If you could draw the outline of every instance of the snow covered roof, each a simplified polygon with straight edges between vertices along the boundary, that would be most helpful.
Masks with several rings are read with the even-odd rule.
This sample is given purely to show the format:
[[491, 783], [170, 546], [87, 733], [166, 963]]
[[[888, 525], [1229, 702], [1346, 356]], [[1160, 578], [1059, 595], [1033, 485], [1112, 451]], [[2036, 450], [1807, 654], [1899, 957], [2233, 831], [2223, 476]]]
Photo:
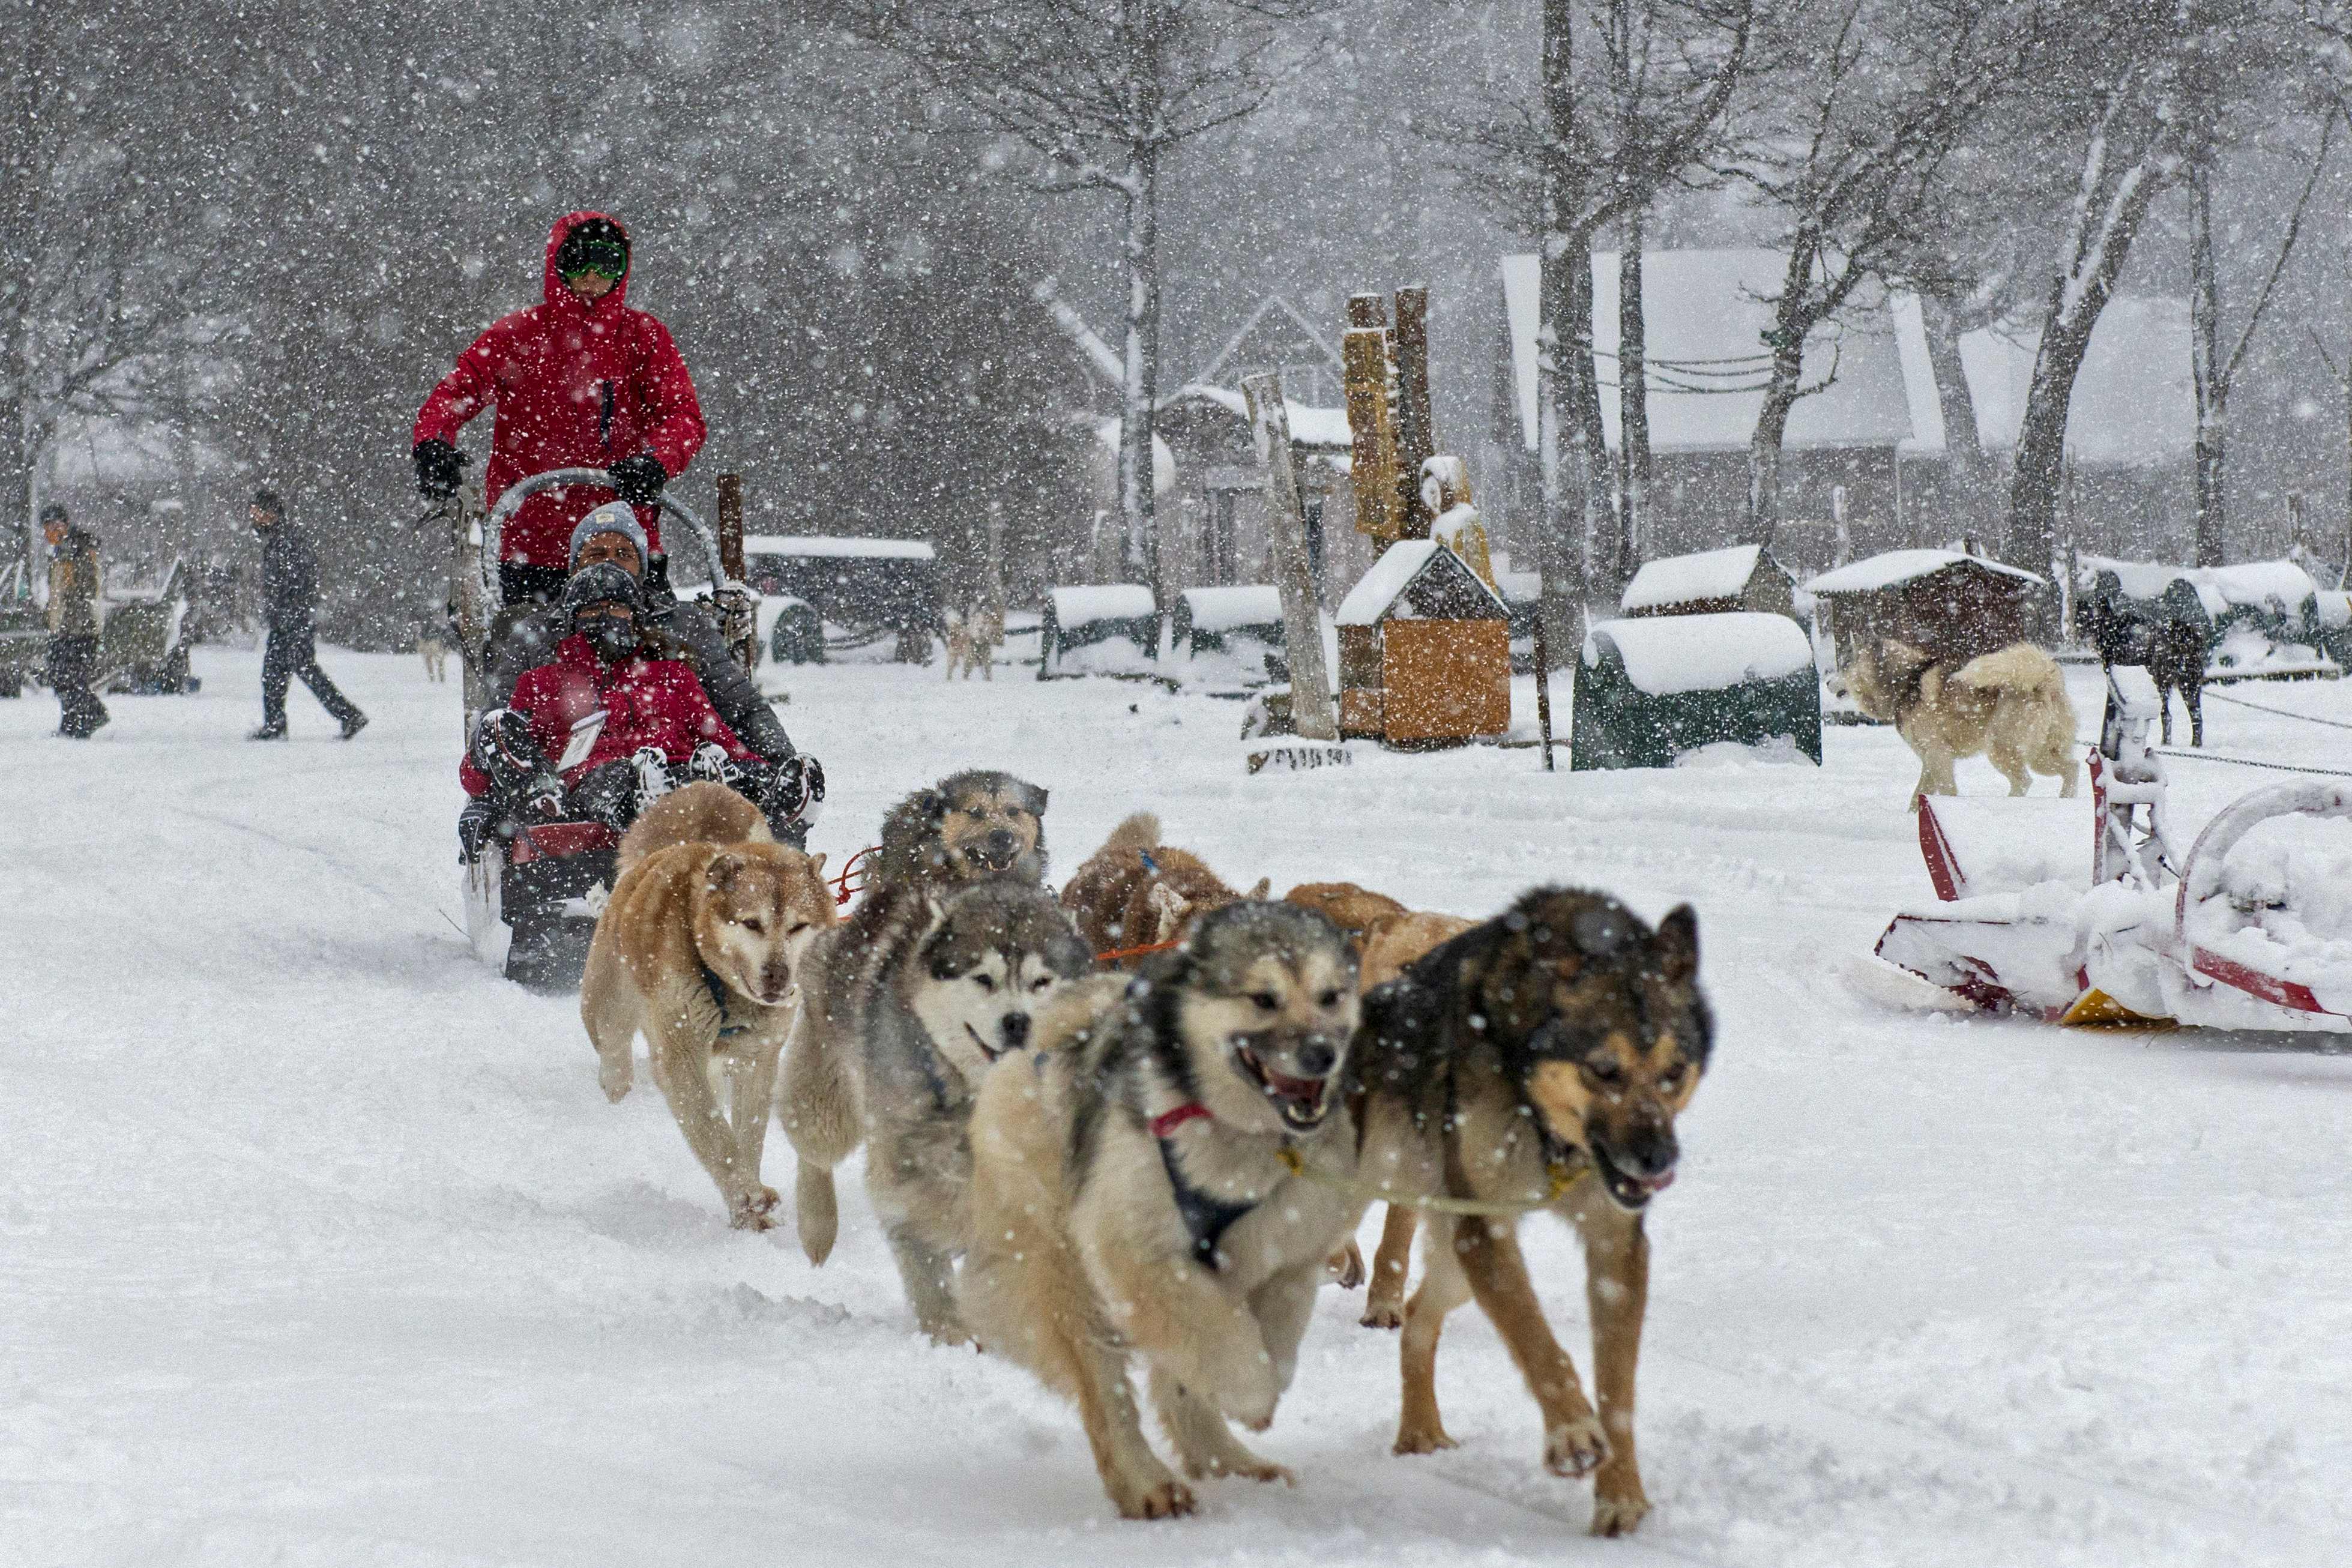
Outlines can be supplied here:
[[[1745, 449], [1762, 405], [1766, 332], [1786, 262], [1783, 251], [1752, 248], [1644, 252], [1643, 301], [1653, 448], [1661, 452]], [[1941, 456], [1946, 434], [1917, 301], [1881, 291], [1850, 310], [1844, 321], [1818, 328], [1804, 348], [1803, 377], [1809, 386], [1835, 374], [1829, 385], [1796, 403], [1784, 441], [1789, 447], [1896, 447], [1907, 454]], [[1523, 446], [1531, 453], [1537, 447], [1538, 257], [1507, 255], [1500, 262], [1517, 409]], [[1612, 250], [1592, 254], [1594, 345], [1608, 444], [1618, 447], [1619, 255]]]
[[[1301, 404], [1286, 396], [1285, 406], [1289, 422], [1294, 449], [1345, 454], [1352, 451], [1352, 437], [1345, 409]], [[1160, 409], [1186, 400], [1204, 400], [1217, 404], [1245, 424], [1250, 420], [1246, 395], [1237, 389], [1203, 382], [1187, 383], [1160, 400]]]
[[1760, 545], [1749, 544], [1648, 562], [1639, 569], [1621, 597], [1621, 609], [1628, 612], [1708, 599], [1738, 598], [1754, 573], [1762, 552]]
[[1051, 600], [1056, 624], [1063, 628], [1073, 628], [1105, 620], [1132, 620], [1153, 616], [1157, 610], [1150, 589], [1139, 584], [1115, 584], [1062, 585], [1051, 589]]
[[[2079, 462], [2123, 467], [2158, 467], [2181, 460], [2194, 450], [2195, 420], [2189, 301], [2179, 297], [2120, 296], [2110, 300], [2097, 319], [2070, 401], [2066, 447]], [[1961, 335], [1958, 347], [1974, 408], [1979, 443], [1990, 451], [2015, 449], [2039, 345], [2038, 327], [1986, 329]]]
[[934, 548], [929, 542], [852, 537], [747, 535], [742, 542], [747, 555], [773, 555], [801, 557], [846, 557], [934, 560]]
[[1911, 549], [1889, 552], [1850, 563], [1811, 579], [1805, 586], [1809, 593], [1819, 595], [1873, 592], [1927, 576], [1963, 563], [2039, 585], [2045, 580], [2031, 572], [1990, 560], [1944, 549]]
[[1652, 696], [1727, 688], [1745, 681], [1782, 678], [1813, 667], [1813, 651], [1807, 633], [1789, 616], [1759, 612], [1732, 612], [1717, 614], [1613, 620], [1596, 623], [1589, 629], [1580, 654], [1586, 667], [1599, 667], [1603, 641], [1617, 648], [1633, 686]]
[[1248, 341], [1271, 316], [1276, 318], [1273, 338], [1290, 337], [1292, 342], [1312, 348], [1336, 374], [1341, 368], [1341, 357], [1329, 341], [1304, 313], [1284, 298], [1275, 295], [1266, 297], [1195, 379], [1204, 383], [1213, 383], [1229, 369]]
[[1190, 610], [1192, 626], [1201, 631], [1222, 632], [1243, 626], [1279, 624], [1283, 617], [1278, 590], [1271, 585], [1253, 584], [1190, 588], [1182, 591], [1181, 596]]
[[2218, 616], [2235, 605], [2252, 606], [2290, 617], [2299, 613], [2302, 605], [2322, 592], [2316, 580], [2305, 569], [2290, 560], [2254, 562], [2209, 568], [2187, 568], [2084, 554], [2077, 561], [2077, 584], [2090, 589], [2099, 571], [2115, 571], [2125, 595], [2138, 600], [2159, 599], [2169, 582], [2179, 578], [2192, 584], [2208, 613]]
[[1459, 559], [1434, 539], [1402, 541], [1390, 547], [1345, 596], [1333, 618], [1339, 626], [1370, 626], [1378, 624], [1427, 574], [1444, 574], [1448, 589], [1459, 589], [1454, 578], [1470, 586], [1491, 609], [1491, 618], [1503, 619], [1508, 613], [1504, 602]]

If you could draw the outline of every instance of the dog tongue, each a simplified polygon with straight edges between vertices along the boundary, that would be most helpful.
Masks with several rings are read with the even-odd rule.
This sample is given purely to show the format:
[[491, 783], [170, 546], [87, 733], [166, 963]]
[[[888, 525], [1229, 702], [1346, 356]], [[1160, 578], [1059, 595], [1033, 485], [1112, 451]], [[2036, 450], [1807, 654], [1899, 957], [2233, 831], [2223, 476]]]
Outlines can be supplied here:
[[1261, 1070], [1266, 1083], [1277, 1092], [1288, 1098], [1310, 1100], [1320, 1096], [1325, 1080], [1321, 1079], [1301, 1079], [1288, 1078], [1261, 1064]]

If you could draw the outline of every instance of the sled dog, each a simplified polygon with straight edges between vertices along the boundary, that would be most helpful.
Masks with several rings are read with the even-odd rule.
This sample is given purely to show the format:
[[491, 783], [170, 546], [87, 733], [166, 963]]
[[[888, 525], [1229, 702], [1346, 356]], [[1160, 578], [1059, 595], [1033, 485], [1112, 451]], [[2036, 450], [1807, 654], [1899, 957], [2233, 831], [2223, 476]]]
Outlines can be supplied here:
[[965, 1337], [952, 1301], [953, 1260], [971, 1247], [969, 1121], [974, 1095], [990, 1062], [1029, 1046], [1036, 1013], [1092, 966], [1092, 958], [1051, 894], [1039, 888], [1004, 881], [981, 883], [950, 895], [923, 928], [901, 923], [886, 931], [881, 951], [852, 951], [836, 939], [845, 927], [819, 937], [806, 967], [813, 1010], [828, 1023], [801, 1030], [788, 1048], [779, 1111], [799, 1160], [796, 1203], [801, 1240], [813, 1263], [823, 1263], [838, 1231], [832, 1169], [861, 1142], [866, 1145], [866, 1181], [920, 1327], [938, 1341], [960, 1343]]
[[[1367, 998], [1352, 1074], [1363, 1129], [1359, 1174], [1364, 1182], [1501, 1206], [1501, 1212], [1465, 1215], [1424, 1211], [1423, 1279], [1406, 1305], [1401, 1345], [1402, 1403], [1395, 1452], [1414, 1455], [1454, 1446], [1441, 1424], [1433, 1381], [1439, 1332], [1445, 1314], [1474, 1296], [1509, 1349], [1544, 1416], [1544, 1465], [1559, 1475], [1595, 1477], [1594, 1533], [1613, 1536], [1634, 1529], [1648, 1510], [1635, 1458], [1634, 1379], [1649, 1272], [1643, 1209], [1673, 1179], [1679, 1152], [1674, 1124], [1708, 1063], [1712, 1018], [1698, 987], [1696, 919], [1687, 905], [1674, 910], [1653, 931], [1615, 900], [1586, 890], [1543, 887], [1430, 952]], [[1583, 1239], [1599, 1415], [1544, 1319], [1517, 1242], [1517, 1211], [1544, 1208], [1570, 1219]]]
[[949, 610], [946, 616], [947, 679], [952, 681], [960, 673], [966, 679], [976, 670], [985, 681], [992, 679], [993, 656], [1005, 637], [1003, 609], [982, 604], [968, 611]]
[[726, 784], [698, 780], [653, 800], [624, 836], [616, 853], [615, 874], [622, 877], [650, 854], [674, 845], [688, 843], [730, 844], [774, 841], [764, 816], [755, 804]]
[[1863, 640], [1840, 673], [1857, 706], [1871, 718], [1892, 723], [1922, 763], [1912, 802], [1927, 795], [1957, 795], [1953, 765], [1958, 758], [1983, 753], [2010, 783], [2012, 796], [2028, 794], [2032, 773], [2058, 777], [2066, 798], [2076, 794], [2075, 722], [2058, 665], [2046, 652], [2022, 641], [1949, 668], [1916, 647], [1889, 637]]
[[[599, 1081], [609, 1100], [620, 1100], [633, 1086], [632, 1043], [641, 1032], [647, 1041], [652, 1070], [689, 1145], [723, 1195], [732, 1226], [769, 1229], [779, 1194], [760, 1181], [761, 1155], [773, 1100], [779, 1055], [803, 1016], [798, 972], [812, 941], [834, 921], [834, 900], [822, 875], [824, 858], [761, 840], [718, 842], [663, 836], [724, 830], [726, 822], [759, 818], [757, 807], [721, 785], [706, 782], [668, 795], [635, 825], [623, 847], [624, 869], [594, 931], [582, 985], [581, 1016], [599, 1058]], [[723, 1115], [715, 1079], [729, 1086]]]
[[1145, 1442], [1126, 1367], [1130, 1352], [1145, 1360], [1153, 1403], [1186, 1475], [1289, 1479], [1286, 1471], [1241, 1445], [1227, 1420], [1264, 1431], [1289, 1382], [1325, 1261], [1366, 1206], [1352, 1192], [1354, 1130], [1340, 1087], [1359, 1009], [1353, 962], [1340, 931], [1318, 914], [1287, 904], [1240, 901], [1206, 913], [1174, 951], [1152, 957], [1131, 981], [1099, 975], [1071, 988], [1042, 1021], [1034, 1048], [990, 1069], [972, 1115], [972, 1244], [957, 1297], [973, 1335], [1076, 1402], [1105, 1489], [1125, 1518], [1189, 1513], [1193, 1496]]
[[1097, 955], [1151, 948], [1175, 941], [1192, 919], [1243, 899], [1265, 900], [1269, 884], [1263, 879], [1246, 894], [1236, 893], [1192, 852], [1162, 845], [1159, 819], [1150, 813], [1136, 813], [1118, 825], [1101, 847], [1079, 868], [1061, 894], [1063, 905], [1072, 911], [1080, 933]]
[[445, 684], [446, 661], [448, 649], [446, 640], [436, 636], [426, 635], [419, 637], [418, 646], [429, 681]]

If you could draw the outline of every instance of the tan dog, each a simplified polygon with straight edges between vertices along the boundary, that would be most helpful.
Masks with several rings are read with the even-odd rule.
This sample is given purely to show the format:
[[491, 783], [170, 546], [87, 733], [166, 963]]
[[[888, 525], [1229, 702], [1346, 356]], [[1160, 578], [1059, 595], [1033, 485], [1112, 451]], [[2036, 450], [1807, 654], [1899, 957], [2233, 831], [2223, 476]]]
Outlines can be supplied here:
[[2026, 795], [2033, 773], [2061, 778], [2063, 797], [2076, 794], [2075, 721], [2058, 665], [2046, 652], [2030, 643], [2019, 642], [1949, 669], [1923, 650], [1893, 638], [1864, 639], [1839, 673], [1857, 706], [1868, 716], [1893, 724], [1922, 763], [1912, 803], [1927, 795], [1956, 795], [1955, 761], [1982, 752], [2011, 784], [2012, 795]]
[[[1462, 917], [1412, 911], [1397, 900], [1351, 883], [1313, 883], [1297, 886], [1285, 895], [1285, 901], [1318, 910], [1350, 934], [1360, 955], [1360, 991], [1366, 994], [1435, 947], [1475, 924]], [[1394, 1330], [1402, 1325], [1411, 1250], [1418, 1216], [1408, 1205], [1387, 1205], [1381, 1237], [1371, 1268], [1362, 1325]], [[1343, 1289], [1366, 1282], [1367, 1275], [1359, 1246], [1352, 1238], [1330, 1261], [1330, 1273]]]
[[[1653, 930], [1612, 898], [1575, 889], [1538, 888], [1500, 915], [1443, 944], [1365, 999], [1352, 1089], [1362, 1129], [1358, 1178], [1377, 1190], [1444, 1196], [1481, 1206], [1475, 1214], [1425, 1212], [1424, 1279], [1407, 1304], [1401, 1349], [1403, 1391], [1395, 1452], [1414, 1455], [1453, 1447], [1435, 1402], [1434, 1362], [1444, 1317], [1474, 1297], [1506, 1344], [1543, 1415], [1545, 1468], [1560, 1476], [1594, 1478], [1593, 1533], [1612, 1536], [1634, 1530], [1648, 1510], [1636, 1459], [1633, 1397], [1650, 1266], [1643, 1212], [1674, 1178], [1680, 1151], [1675, 1126], [1710, 1060], [1714, 1025], [1697, 982], [1697, 922], [1687, 905], [1673, 910]], [[1571, 1222], [1583, 1239], [1598, 1412], [1546, 1321], [1516, 1237], [1519, 1216], [1545, 1208]]]
[[993, 657], [1005, 637], [1003, 610], [982, 604], [968, 612], [949, 611], [946, 617], [947, 636], [947, 679], [953, 680], [960, 672], [967, 679], [976, 669], [984, 680], [992, 680]]
[[[677, 835], [749, 831], [758, 808], [720, 784], [698, 783], [658, 801], [624, 840], [618, 883], [597, 923], [581, 987], [581, 1016], [599, 1057], [599, 1083], [614, 1102], [632, 1088], [634, 1040], [641, 1032], [647, 1040], [652, 1070], [690, 1147], [722, 1194], [732, 1226], [769, 1229], [779, 1194], [761, 1182], [761, 1156], [773, 1100], [778, 1058], [802, 1016], [798, 966], [811, 943], [834, 920], [834, 900], [822, 876], [823, 858], [758, 839], [719, 843]], [[722, 1114], [716, 1078], [728, 1083], [727, 1111]]]
[[446, 683], [446, 669], [447, 655], [447, 643], [438, 637], [425, 636], [419, 638], [418, 646], [430, 682]]
[[973, 1239], [958, 1282], [958, 1300], [974, 1336], [1076, 1402], [1105, 1489], [1123, 1517], [1151, 1518], [1192, 1512], [1194, 1497], [1146, 1443], [1126, 1364], [1130, 1353], [1146, 1362], [1153, 1403], [1187, 1476], [1288, 1479], [1290, 1473], [1239, 1443], [1226, 1423], [1265, 1430], [1292, 1376], [1327, 1256], [1360, 1217], [1365, 1203], [1351, 1191], [1356, 1138], [1342, 1085], [1359, 1006], [1346, 940], [1328, 921], [1295, 905], [1240, 902], [1207, 913], [1175, 951], [1152, 957], [1133, 980], [1100, 975], [1069, 987], [1037, 1017], [1034, 1051], [998, 1062], [984, 1078], [971, 1119]]
[[1060, 897], [1098, 958], [1118, 952], [1122, 963], [1177, 941], [1190, 922], [1210, 910], [1243, 900], [1264, 900], [1270, 885], [1264, 878], [1246, 894], [1235, 892], [1191, 852], [1161, 845], [1160, 821], [1150, 813], [1136, 813], [1118, 825], [1101, 847], [1080, 867]]

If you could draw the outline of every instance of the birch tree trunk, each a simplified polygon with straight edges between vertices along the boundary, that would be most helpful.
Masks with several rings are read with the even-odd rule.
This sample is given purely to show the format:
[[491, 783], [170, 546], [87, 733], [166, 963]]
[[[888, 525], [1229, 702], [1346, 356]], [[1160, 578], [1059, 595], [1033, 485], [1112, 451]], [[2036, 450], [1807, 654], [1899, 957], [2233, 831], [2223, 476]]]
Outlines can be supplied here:
[[1571, 320], [1576, 329], [1570, 339], [1570, 374], [1577, 419], [1571, 437], [1584, 479], [1583, 508], [1575, 547], [1581, 556], [1586, 605], [1601, 601], [1604, 593], [1612, 610], [1616, 601], [1606, 582], [1613, 574], [1613, 554], [1604, 552], [1604, 545], [1614, 551], [1615, 485], [1606, 443], [1604, 416], [1595, 360], [1592, 321], [1595, 308], [1590, 229], [1581, 229], [1574, 244], [1575, 263], [1570, 280], [1575, 294]]
[[[1958, 323], [1948, 304], [1924, 297], [1921, 301], [1927, 351], [1937, 390], [1939, 408], [1944, 422], [1948, 476], [1957, 499], [1960, 533], [1981, 536], [1990, 532], [1993, 480], [1979, 433], [1974, 405], [1958, 345]], [[1923, 537], [1915, 542], [1931, 542]]]
[[2196, 566], [2221, 565], [2226, 522], [2225, 463], [2230, 376], [2221, 348], [2219, 281], [2212, 243], [2210, 172], [2200, 168], [2188, 180], [2189, 206], [2191, 352], [2195, 402], [2193, 548]]
[[1646, 500], [1652, 464], [1647, 414], [1645, 324], [1643, 304], [1644, 212], [1638, 207], [1627, 215], [1621, 248], [1618, 368], [1621, 419], [1621, 456], [1614, 591], [1621, 595], [1645, 552]]
[[1762, 405], [1751, 436], [1748, 457], [1748, 542], [1769, 547], [1774, 541], [1780, 518], [1780, 466], [1788, 419], [1801, 393], [1803, 343], [1811, 324], [1807, 308], [1818, 237], [1801, 231], [1790, 247], [1774, 322], [1766, 338], [1771, 362]]
[[[1542, 514], [1535, 542], [1541, 592], [1540, 611], [1551, 658], [1570, 659], [1580, 642], [1580, 616], [1587, 587], [1582, 544], [1589, 485], [1572, 359], [1578, 336], [1589, 337], [1589, 256], [1585, 237], [1574, 230], [1579, 186], [1573, 161], [1574, 106], [1571, 36], [1574, 0], [1541, 0], [1540, 79], [1546, 125], [1540, 151], [1538, 331], [1539, 450]], [[1584, 300], [1585, 328], [1580, 335], [1575, 322], [1579, 299]]]
[[1121, 250], [1128, 284], [1118, 473], [1127, 564], [1159, 599], [1162, 592], [1154, 481], [1153, 428], [1156, 407], [1160, 300], [1156, 237], [1157, 153], [1148, 145], [1139, 145], [1129, 161], [1126, 228]]

